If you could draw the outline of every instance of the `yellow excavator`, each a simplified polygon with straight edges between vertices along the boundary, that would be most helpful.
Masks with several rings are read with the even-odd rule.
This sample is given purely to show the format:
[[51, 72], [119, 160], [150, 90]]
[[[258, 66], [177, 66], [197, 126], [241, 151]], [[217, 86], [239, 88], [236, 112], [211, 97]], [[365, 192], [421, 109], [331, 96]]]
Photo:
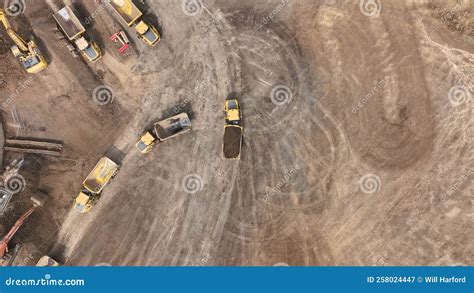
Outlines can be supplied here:
[[0, 20], [5, 28], [7, 33], [15, 44], [15, 45], [10, 48], [15, 57], [17, 57], [21, 63], [28, 73], [37, 73], [41, 71], [46, 68], [48, 64], [42, 53], [39, 50], [36, 44], [33, 40], [26, 42], [12, 29], [10, 24], [3, 9], [0, 9]]

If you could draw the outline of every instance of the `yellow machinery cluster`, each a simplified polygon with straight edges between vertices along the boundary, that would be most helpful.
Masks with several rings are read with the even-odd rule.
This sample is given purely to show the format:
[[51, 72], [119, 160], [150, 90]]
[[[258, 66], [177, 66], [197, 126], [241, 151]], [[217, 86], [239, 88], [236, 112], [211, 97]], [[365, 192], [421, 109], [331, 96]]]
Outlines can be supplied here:
[[38, 48], [34, 40], [24, 41], [15, 31], [11, 26], [7, 18], [4, 10], [0, 8], [0, 20], [5, 28], [6, 32], [15, 44], [11, 48], [11, 50], [14, 55], [20, 62], [28, 73], [37, 73], [41, 71], [46, 68], [48, 64], [45, 58]]

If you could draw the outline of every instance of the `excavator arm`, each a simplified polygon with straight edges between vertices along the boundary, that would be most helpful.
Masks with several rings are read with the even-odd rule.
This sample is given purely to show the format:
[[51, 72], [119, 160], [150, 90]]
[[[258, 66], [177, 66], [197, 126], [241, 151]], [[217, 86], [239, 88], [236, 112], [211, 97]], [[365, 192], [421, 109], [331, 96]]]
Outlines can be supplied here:
[[0, 20], [5, 28], [6, 31], [12, 40], [18, 47], [23, 53], [29, 52], [29, 49], [27, 43], [12, 29], [10, 24], [3, 9], [0, 9]]
[[7, 33], [15, 44], [15, 45], [10, 48], [14, 56], [17, 57], [25, 69], [29, 73], [35, 73], [39, 72], [47, 67], [48, 63], [43, 55], [38, 49], [36, 44], [34, 40], [30, 40], [26, 42], [15, 32], [11, 26], [3, 9], [0, 9], [0, 21], [5, 28]]
[[0, 242], [0, 258], [3, 258], [8, 251], [8, 243], [25, 221], [33, 212], [37, 206], [38, 205], [35, 205], [32, 207], [17, 220], [14, 225], [10, 230], [3, 238]]

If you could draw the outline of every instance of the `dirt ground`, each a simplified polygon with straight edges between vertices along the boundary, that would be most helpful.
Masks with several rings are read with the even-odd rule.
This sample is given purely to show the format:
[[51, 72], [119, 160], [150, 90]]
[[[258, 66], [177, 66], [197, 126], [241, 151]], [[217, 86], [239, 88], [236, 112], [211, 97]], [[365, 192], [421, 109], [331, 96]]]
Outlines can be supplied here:
[[[123, 27], [117, 16], [99, 1], [72, 1], [91, 38], [106, 52], [101, 60], [92, 64], [70, 54], [55, 32], [56, 26], [51, 14], [62, 5], [61, 0], [27, 2], [25, 14], [9, 19], [20, 34], [35, 36], [51, 65], [38, 75], [27, 75], [9, 52], [10, 41], [0, 29], [0, 93], [3, 125], [7, 137], [29, 137], [53, 139], [65, 144], [60, 158], [25, 154], [19, 173], [25, 178], [25, 190], [14, 195], [0, 222], [0, 234], [4, 234], [30, 205], [29, 197], [40, 189], [49, 193], [44, 206], [35, 211], [11, 242], [24, 245], [14, 265], [33, 265], [45, 253], [67, 265], [283, 265], [474, 265], [474, 191], [473, 111], [474, 41], [473, 2], [466, 0], [440, 1], [293, 0], [259, 1], [187, 0], [135, 1], [145, 14], [144, 19], [159, 27], [163, 40], [153, 48], [136, 39], [132, 30], [125, 28], [133, 44], [127, 56], [120, 55], [108, 37]], [[80, 191], [83, 180], [104, 153], [121, 162], [121, 170], [103, 192], [98, 204], [86, 215], [72, 210], [72, 198]], [[157, 145], [148, 155], [139, 154], [134, 145], [142, 132], [157, 120], [186, 111], [192, 120], [192, 131]], [[224, 160], [222, 152], [224, 101], [230, 97], [238, 97], [243, 113], [244, 138], [240, 161]], [[105, 84], [114, 99], [103, 104], [94, 99], [94, 89]], [[4, 168], [22, 156], [15, 153], [4, 153]]]

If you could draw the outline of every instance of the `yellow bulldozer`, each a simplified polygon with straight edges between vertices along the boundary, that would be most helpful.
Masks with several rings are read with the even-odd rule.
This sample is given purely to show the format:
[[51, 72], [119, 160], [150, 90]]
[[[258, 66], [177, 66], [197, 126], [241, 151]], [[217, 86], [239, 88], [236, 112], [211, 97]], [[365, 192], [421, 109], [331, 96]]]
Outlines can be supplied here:
[[11, 48], [11, 50], [14, 55], [21, 63], [25, 69], [29, 73], [37, 73], [41, 71], [46, 68], [48, 64], [45, 58], [38, 48], [34, 40], [30, 40], [27, 42], [20, 37], [11, 26], [7, 18], [4, 10], [0, 8], [0, 20], [5, 28], [6, 32], [15, 44]]

